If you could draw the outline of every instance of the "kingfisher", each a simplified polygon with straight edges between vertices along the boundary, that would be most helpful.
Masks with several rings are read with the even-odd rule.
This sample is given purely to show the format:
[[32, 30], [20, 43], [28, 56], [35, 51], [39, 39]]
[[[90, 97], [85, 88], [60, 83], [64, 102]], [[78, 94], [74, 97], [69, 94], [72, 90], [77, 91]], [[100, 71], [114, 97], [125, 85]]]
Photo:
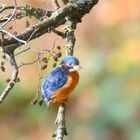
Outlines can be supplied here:
[[78, 70], [83, 68], [79, 65], [79, 61], [76, 57], [72, 56], [65, 56], [62, 60], [60, 64], [51, 71], [46, 77], [43, 82], [41, 86], [41, 90], [43, 98], [46, 103], [48, 107], [49, 108], [51, 104], [58, 103], [63, 103], [66, 105], [68, 99], [73, 90], [75, 89], [79, 81], [79, 77]]

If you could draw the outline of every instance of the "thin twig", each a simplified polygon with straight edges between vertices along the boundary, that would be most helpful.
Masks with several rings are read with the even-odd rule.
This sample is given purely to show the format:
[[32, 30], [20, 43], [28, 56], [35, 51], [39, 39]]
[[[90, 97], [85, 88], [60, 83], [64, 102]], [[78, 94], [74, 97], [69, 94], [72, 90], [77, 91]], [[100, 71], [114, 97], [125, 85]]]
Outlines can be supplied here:
[[[40, 59], [40, 55], [45, 53], [49, 51], [48, 50], [44, 50], [38, 54], [38, 58], [39, 70], [40, 71], [39, 74], [39, 79], [37, 91], [36, 97], [36, 99], [41, 92], [40, 89], [41, 80], [43, 76], [42, 75], [42, 64]], [[48, 57], [48, 62], [51, 56], [52, 56], [54, 52], [55, 44], [56, 40], [54, 41], [51, 51], [52, 49], [51, 53], [49, 50], [50, 55]]]
[[0, 28], [2, 28], [15, 16], [17, 8], [17, 5], [16, 0], [14, 0], [14, 8], [13, 12], [6, 22], [3, 24], [2, 24]]
[[[28, 48], [17, 53], [14, 55], [16, 56], [23, 53], [24, 52], [25, 52], [31, 49], [29, 46]], [[35, 29], [27, 41], [28, 42], [29, 42], [33, 35], [37, 30], [36, 27]]]
[[[26, 16], [32, 17], [30, 16], [32, 16], [38, 19], [42, 18], [42, 17], [46, 16], [50, 17], [52, 12], [53, 11], [44, 10], [46, 9], [37, 8], [27, 5], [25, 6], [16, 6], [16, 12], [17, 10], [16, 15], [16, 19], [20, 19]], [[2, 13], [4, 11], [11, 9], [15, 9], [15, 6], [11, 5], [13, 6], [5, 5], [0, 3], [0, 13]], [[11, 17], [12, 14], [7, 14], [9, 15], [2, 15], [0, 18], [0, 23], [4, 22]], [[10, 19], [13, 20], [13, 18]]]
[[40, 91], [40, 87], [42, 76], [42, 64], [40, 59], [40, 55], [42, 54], [38, 53], [37, 57], [38, 55], [38, 59], [39, 71], [39, 78], [37, 90], [36, 99], [37, 97], [41, 92]]
[[[37, 53], [39, 52], [37, 49], [33, 48], [32, 47], [28, 45], [27, 41], [20, 39], [13, 35], [9, 32], [3, 29], [0, 29], [0, 32], [3, 32], [7, 34], [13, 38], [13, 39], [17, 40], [20, 44], [24, 44], [33, 51]], [[31, 35], [33, 35], [32, 33]]]
[[4, 4], [0, 3], [0, 13], [1, 13], [6, 10], [13, 9], [16, 7], [12, 5], [13, 6], [8, 6]]
[[50, 30], [57, 35], [61, 37], [63, 38], [61, 39], [65, 39], [66, 37], [65, 33], [62, 32], [52, 28]]
[[15, 54], [15, 56], [17, 56], [31, 49], [29, 48], [26, 49], [21, 51]]
[[22, 62], [22, 64], [17, 67], [19, 68], [26, 65], [30, 65], [35, 63], [40, 59], [37, 58], [31, 62], [26, 63]]

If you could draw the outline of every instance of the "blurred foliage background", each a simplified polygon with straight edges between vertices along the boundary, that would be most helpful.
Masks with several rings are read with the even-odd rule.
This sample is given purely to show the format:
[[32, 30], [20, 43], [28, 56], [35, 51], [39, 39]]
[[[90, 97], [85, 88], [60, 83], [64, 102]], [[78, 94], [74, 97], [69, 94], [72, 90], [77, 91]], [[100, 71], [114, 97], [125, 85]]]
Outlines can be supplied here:
[[[68, 103], [66, 115], [66, 122], [69, 134], [65, 139], [68, 140], [125, 140], [140, 140], [140, 24], [140, 0], [100, 0], [98, 4], [94, 7], [90, 13], [83, 18], [82, 23], [78, 24], [76, 32], [77, 40], [75, 50], [75, 55], [79, 58], [81, 65], [87, 69], [87, 73], [80, 72], [81, 77], [80, 82], [76, 90], [75, 90]], [[39, 105], [33, 106], [30, 103], [35, 96], [37, 87], [38, 77], [38, 65], [31, 65], [20, 68], [20, 78], [21, 80], [12, 91], [4, 102], [0, 106], [0, 139], [7, 140], [52, 140], [51, 135], [55, 129], [54, 121], [57, 113], [57, 107], [53, 107], [48, 111], [45, 104], [40, 107]], [[66, 43], [54, 34], [47, 34], [31, 42], [32, 47], [43, 49], [44, 48], [51, 48], [55, 39], [56, 41], [57, 38], [56, 45], [64, 46]], [[36, 7], [52, 8], [50, 1], [44, 0], [41, 1], [37, 0], [17, 0], [18, 4], [24, 5], [29, 4]], [[6, 79], [10, 73], [11, 68], [7, 65], [6, 73], [0, 72], [0, 92], [4, 89]], [[33, 52], [29, 52], [17, 57], [19, 63], [31, 61], [35, 56]], [[13, 30], [18, 32], [25, 29], [24, 24], [25, 18], [21, 21], [12, 22]], [[11, 0], [0, 0], [1, 3], [13, 4]], [[48, 70], [43, 72], [45, 76], [52, 68], [51, 61]], [[35, 24], [37, 22], [34, 18], [29, 19], [31, 24]]]

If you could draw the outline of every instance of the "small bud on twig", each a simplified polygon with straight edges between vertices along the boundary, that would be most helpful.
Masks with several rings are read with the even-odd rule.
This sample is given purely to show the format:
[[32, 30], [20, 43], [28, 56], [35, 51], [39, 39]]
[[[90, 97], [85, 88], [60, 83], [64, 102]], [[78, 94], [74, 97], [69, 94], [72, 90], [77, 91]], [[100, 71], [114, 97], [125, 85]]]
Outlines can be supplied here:
[[17, 35], [17, 32], [16, 31], [12, 34]]
[[42, 57], [42, 61], [45, 63], [48, 63], [48, 59], [45, 57], [43, 59]]
[[43, 102], [43, 99], [40, 99], [38, 102], [39, 105], [41, 106]]
[[20, 78], [18, 78], [17, 77], [16, 82], [20, 82]]
[[5, 67], [1, 66], [0, 68], [2, 72], [5, 72]]
[[10, 86], [13, 87], [15, 83], [12, 81], [11, 83], [10, 81]]
[[9, 29], [10, 30], [14, 27], [10, 26]]
[[58, 62], [56, 61], [58, 61], [58, 58], [55, 56], [53, 57], [54, 61]]
[[6, 82], [9, 83], [10, 81], [9, 77], [7, 80], [6, 78]]
[[37, 103], [37, 99], [36, 98], [32, 100], [31, 104], [34, 105]]
[[3, 59], [6, 59], [6, 55], [4, 53], [1, 55]]
[[1, 65], [4, 65], [4, 62], [1, 62]]
[[41, 69], [43, 70], [47, 68], [47, 65], [43, 65]]
[[29, 21], [27, 20], [26, 19], [25, 26], [27, 29], [30, 25]]
[[56, 47], [58, 48], [56, 49], [61, 50], [61, 47], [59, 46]]
[[56, 67], [57, 63], [54, 63], [53, 66], [53, 68]]
[[60, 58], [62, 55], [62, 53], [60, 52], [56, 54], [55, 53], [55, 57]]

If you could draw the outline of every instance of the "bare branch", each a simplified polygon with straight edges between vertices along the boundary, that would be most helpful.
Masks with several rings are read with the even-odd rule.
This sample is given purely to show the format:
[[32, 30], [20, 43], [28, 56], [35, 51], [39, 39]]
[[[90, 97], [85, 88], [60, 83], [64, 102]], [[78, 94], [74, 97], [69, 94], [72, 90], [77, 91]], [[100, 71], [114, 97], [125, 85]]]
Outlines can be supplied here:
[[4, 24], [2, 24], [0, 28], [2, 28], [15, 16], [17, 8], [17, 5], [16, 0], [14, 0], [14, 9], [11, 15]]
[[[63, 7], [58, 9], [53, 12], [51, 17], [46, 20], [46, 19], [31, 27], [26, 29], [26, 31], [25, 31], [15, 37], [26, 41], [27, 41], [30, 36], [36, 27], [37, 30], [35, 34], [34, 34], [30, 40], [37, 38], [46, 33], [47, 33], [49, 28], [55, 28], [65, 23], [65, 17], [70, 16], [68, 17], [72, 17], [78, 22], [80, 22], [82, 17], [91, 10], [92, 7], [96, 4], [98, 0], [82, 0], [84, 1], [79, 0], [79, 4], [77, 0], [75, 3], [69, 3]], [[5, 38], [3, 41], [3, 45], [6, 46], [10, 44], [19, 44], [19, 42], [13, 38], [12, 37], [10, 38]], [[17, 47], [13, 48], [14, 49], [18, 48]]]
[[[66, 17], [66, 23], [65, 30], [67, 41], [66, 47], [65, 50], [66, 55], [73, 55], [74, 48], [75, 42], [76, 38], [75, 40], [74, 30], [76, 29], [76, 24], [78, 23], [74, 22], [74, 20], [70, 17]], [[56, 132], [53, 136], [57, 138], [54, 140], [63, 140], [64, 135], [67, 135], [66, 127], [65, 122], [65, 115], [66, 105], [64, 104], [60, 104], [56, 120], [56, 124], [58, 125]]]
[[[27, 16], [31, 17], [32, 16], [38, 19], [39, 19], [45, 16], [50, 17], [52, 12], [50, 11], [45, 10], [40, 8], [36, 8], [28, 5], [24, 6], [18, 6], [14, 7], [16, 6], [11, 6], [5, 5], [0, 3], [0, 13], [3, 13], [1, 12], [11, 9], [15, 9], [16, 7], [16, 19], [20, 19]], [[9, 15], [1, 15], [0, 18], [0, 23], [4, 22], [11, 17], [13, 17], [12, 14], [7, 14]], [[13, 18], [10, 19], [13, 20]]]
[[12, 77], [10, 81], [7, 85], [6, 87], [0, 96], [0, 103], [2, 103], [7, 95], [8, 95], [11, 90], [14, 86], [16, 82], [16, 80], [18, 76], [18, 69], [17, 64], [15, 60], [14, 54], [12, 52], [11, 54], [7, 54], [8, 59], [10, 64], [11, 64], [12, 68], [13, 68]]
[[58, 125], [57, 129], [55, 133], [54, 135], [53, 133], [53, 137], [56, 137], [55, 140], [63, 140], [64, 135], [67, 135], [67, 132], [65, 122], [65, 109], [66, 109], [64, 104], [61, 104], [59, 107], [57, 117], [55, 123], [56, 124]]
[[76, 28], [76, 24], [78, 24], [70, 17], [66, 17], [67, 22], [66, 23], [65, 30], [66, 34], [67, 42], [65, 49], [66, 56], [67, 55], [73, 55], [74, 47], [76, 39], [75, 38], [74, 32]]

